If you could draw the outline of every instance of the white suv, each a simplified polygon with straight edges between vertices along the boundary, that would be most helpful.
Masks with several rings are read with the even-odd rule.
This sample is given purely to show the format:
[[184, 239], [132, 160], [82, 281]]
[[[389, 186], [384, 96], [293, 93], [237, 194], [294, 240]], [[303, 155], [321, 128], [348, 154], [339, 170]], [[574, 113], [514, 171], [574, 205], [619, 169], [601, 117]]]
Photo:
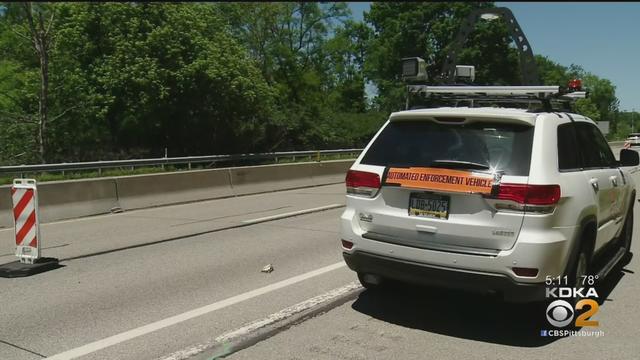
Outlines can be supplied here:
[[543, 299], [545, 277], [566, 276], [571, 281], [598, 270], [595, 265], [605, 260], [600, 270], [603, 276], [623, 258], [628, 258], [632, 235], [635, 186], [625, 167], [638, 165], [638, 152], [622, 149], [620, 162], [616, 160], [603, 135], [592, 120], [575, 114], [500, 108], [459, 108], [455, 107], [394, 112], [351, 167], [346, 177], [347, 195], [346, 208], [341, 217], [341, 236], [344, 259], [366, 288], [378, 287], [387, 279], [499, 294], [507, 301], [535, 301]]

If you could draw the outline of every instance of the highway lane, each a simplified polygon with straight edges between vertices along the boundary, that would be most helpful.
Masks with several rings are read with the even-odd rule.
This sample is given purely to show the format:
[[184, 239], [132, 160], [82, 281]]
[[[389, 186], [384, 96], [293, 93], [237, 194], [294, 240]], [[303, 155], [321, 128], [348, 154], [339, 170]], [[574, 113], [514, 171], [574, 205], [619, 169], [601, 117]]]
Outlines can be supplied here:
[[[337, 232], [337, 220], [342, 208], [213, 232], [181, 239], [63, 261], [64, 267], [28, 278], [0, 279], [0, 325], [0, 359], [36, 359], [56, 354], [242, 294], [337, 263], [336, 269], [232, 305], [87, 354], [83, 359], [154, 359], [210, 340], [216, 336], [292, 305], [354, 281], [356, 277], [342, 264]], [[167, 229], [176, 224], [184, 224], [182, 234], [238, 224], [246, 220], [344, 202], [343, 185], [327, 186], [160, 208], [43, 226], [50, 236], [45, 241], [72, 241], [72, 245], [49, 249], [45, 255], [66, 258], [167, 236]], [[131, 231], [130, 215], [145, 226], [137, 232]], [[276, 270], [268, 274], [259, 272], [269, 262]], [[223, 219], [223, 214], [238, 214]]]
[[[195, 234], [223, 229], [243, 225], [243, 221], [330, 205], [344, 205], [344, 184], [332, 185], [236, 197], [145, 209], [58, 222], [41, 225], [41, 231], [44, 247], [43, 256], [65, 259], [162, 241], [187, 237]], [[13, 229], [0, 229], [0, 264], [15, 261], [14, 250]]]

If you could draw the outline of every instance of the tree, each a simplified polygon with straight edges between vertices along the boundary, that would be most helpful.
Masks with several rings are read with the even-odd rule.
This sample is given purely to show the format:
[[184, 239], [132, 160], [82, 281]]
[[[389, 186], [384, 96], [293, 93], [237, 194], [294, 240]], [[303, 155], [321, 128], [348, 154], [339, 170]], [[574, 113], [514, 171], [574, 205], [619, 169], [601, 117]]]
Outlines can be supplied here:
[[238, 3], [222, 4], [218, 6], [221, 15], [227, 19], [237, 39], [248, 46], [249, 52], [260, 65], [264, 77], [277, 94], [276, 100], [277, 115], [267, 128], [264, 146], [267, 150], [306, 148], [322, 143], [328, 138], [324, 135], [331, 106], [327, 101], [336, 84], [331, 74], [333, 69], [328, 58], [326, 43], [328, 35], [348, 16], [349, 11], [345, 3], [317, 4], [319, 3], [297, 2], [268, 4], [252, 3]]
[[[365, 16], [366, 21], [373, 27], [373, 34], [365, 66], [367, 76], [376, 84], [379, 92], [377, 103], [380, 109], [397, 110], [404, 105], [404, 88], [400, 78], [401, 58], [418, 56], [425, 59], [428, 64], [427, 72], [431, 80], [439, 74], [446, 54], [463, 20], [473, 10], [478, 8], [493, 7], [493, 3], [403, 3], [379, 2], [372, 4], [371, 9]], [[516, 50], [509, 46], [511, 40], [506, 27], [501, 20], [486, 23], [480, 22], [472, 33], [459, 57], [459, 62], [476, 66], [478, 83], [490, 84], [513, 84], [519, 81]]]
[[[71, 161], [157, 156], [162, 156], [166, 147], [170, 156], [364, 146], [384, 121], [389, 111], [403, 107], [405, 90], [400, 78], [400, 58], [417, 55], [429, 60], [429, 75], [436, 76], [461, 22], [472, 9], [494, 6], [490, 3], [374, 3], [364, 22], [354, 22], [345, 3], [110, 3], [0, 4], [0, 163]], [[479, 22], [459, 55], [459, 62], [476, 66], [476, 82], [488, 84], [518, 84], [518, 57], [502, 21]], [[544, 82], [563, 85], [572, 76], [580, 76], [594, 97], [578, 102], [577, 110], [597, 120], [611, 119], [614, 128], [618, 112], [614, 85], [575, 66], [563, 67], [546, 58], [538, 57]], [[365, 84], [370, 81], [378, 87], [379, 95], [372, 104], [366, 97]]]
[[363, 23], [359, 23], [349, 19], [340, 27], [336, 29], [334, 37], [328, 40], [325, 46], [328, 59], [328, 65], [327, 72], [331, 80], [333, 89], [330, 102], [334, 104], [334, 108], [340, 111], [361, 113], [367, 111], [367, 105], [365, 89], [364, 64], [367, 52], [367, 44], [372, 34], [371, 29]]
[[636, 112], [628, 111], [621, 111], [616, 113], [617, 122], [617, 127], [615, 132], [610, 132], [610, 138], [615, 139], [624, 139], [632, 132], [637, 132], [640, 127], [640, 113]]
[[575, 105], [575, 111], [596, 121], [610, 121], [610, 133], [616, 133], [616, 118], [615, 114], [618, 112], [619, 102], [615, 94], [615, 87], [610, 80], [601, 78], [591, 73], [586, 71], [580, 65], [572, 64], [567, 67], [560, 65], [545, 57], [541, 56], [536, 56], [539, 72], [542, 80], [545, 85], [553, 85], [566, 86], [571, 79], [581, 79], [584, 88], [589, 91], [589, 98], [578, 100]]
[[39, 152], [40, 161], [44, 163], [46, 158], [46, 132], [49, 119], [49, 67], [51, 47], [53, 42], [53, 34], [52, 29], [54, 22], [55, 11], [46, 6], [39, 4], [34, 7], [29, 1], [15, 6], [20, 6], [22, 10], [20, 16], [22, 19], [22, 24], [17, 24], [9, 28], [19, 37], [31, 44], [34, 53], [37, 57], [39, 65], [40, 85], [38, 96], [37, 133], [37, 141]]
[[[101, 4], [100, 8], [90, 5], [91, 21], [85, 24], [92, 37], [90, 43], [103, 44], [103, 55], [88, 66], [86, 70], [102, 74], [94, 80], [105, 102], [105, 117], [112, 136], [119, 147], [134, 148], [142, 139], [147, 147], [159, 154], [167, 146], [174, 154], [223, 153], [250, 151], [254, 149], [271, 114], [273, 95], [253, 62], [239, 43], [230, 36], [229, 30], [214, 9], [208, 4], [185, 6], [181, 4], [161, 5], [151, 4], [134, 7], [123, 4]], [[94, 22], [100, 22], [102, 31], [92, 27]]]

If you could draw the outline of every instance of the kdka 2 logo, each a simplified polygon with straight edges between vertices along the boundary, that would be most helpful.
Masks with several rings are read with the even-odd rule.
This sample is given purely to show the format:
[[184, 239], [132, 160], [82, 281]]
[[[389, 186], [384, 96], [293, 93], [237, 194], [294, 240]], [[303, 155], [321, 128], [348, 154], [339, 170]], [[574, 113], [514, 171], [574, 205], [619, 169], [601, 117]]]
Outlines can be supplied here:
[[[593, 287], [595, 279], [584, 279], [588, 281], [583, 281], [583, 285], [589, 285], [589, 287], [576, 288], [559, 286], [546, 288], [546, 298], [551, 299], [555, 299], [548, 306], [546, 310], [546, 317], [548, 322], [555, 327], [560, 328], [565, 327], [573, 323], [575, 318], [575, 327], [598, 327], [600, 322], [591, 319], [599, 311], [599, 305], [597, 301], [592, 298], [598, 298], [597, 290]], [[566, 300], [580, 299], [579, 300], [570, 302]], [[584, 312], [577, 314], [580, 310], [585, 310]]]

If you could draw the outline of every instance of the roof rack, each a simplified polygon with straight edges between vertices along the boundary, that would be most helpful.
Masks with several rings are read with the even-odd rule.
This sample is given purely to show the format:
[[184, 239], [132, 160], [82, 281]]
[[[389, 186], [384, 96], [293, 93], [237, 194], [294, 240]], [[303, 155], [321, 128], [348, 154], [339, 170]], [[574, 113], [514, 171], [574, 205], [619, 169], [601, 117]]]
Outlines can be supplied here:
[[408, 85], [408, 89], [410, 93], [420, 93], [427, 96], [436, 95], [443, 97], [447, 97], [456, 98], [461, 96], [468, 97], [508, 97], [536, 99], [545, 99], [556, 98], [570, 100], [587, 97], [587, 93], [583, 91], [577, 92], [565, 92], [558, 86], [439, 86], [417, 85]]
[[422, 96], [427, 99], [438, 100], [461, 101], [469, 101], [472, 107], [478, 102], [511, 103], [509, 104], [519, 103], [529, 105], [533, 103], [540, 103], [546, 111], [553, 111], [552, 103], [561, 105], [568, 109], [570, 103], [578, 99], [587, 97], [588, 93], [584, 91], [568, 91], [558, 86], [440, 86], [418, 85], [408, 85], [407, 89], [410, 95], [415, 95]]

